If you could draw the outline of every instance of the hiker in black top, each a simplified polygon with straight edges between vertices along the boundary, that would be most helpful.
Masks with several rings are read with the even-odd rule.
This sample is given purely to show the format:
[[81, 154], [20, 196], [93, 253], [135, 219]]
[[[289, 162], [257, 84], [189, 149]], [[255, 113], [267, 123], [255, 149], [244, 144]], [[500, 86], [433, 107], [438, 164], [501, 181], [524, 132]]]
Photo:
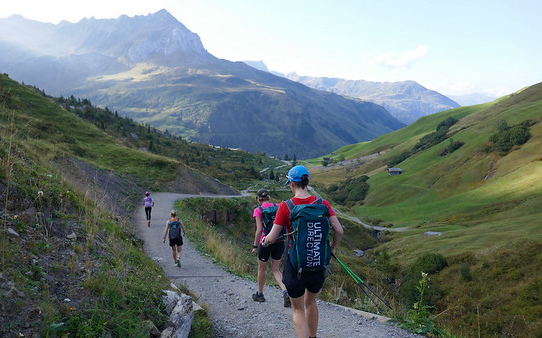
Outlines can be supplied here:
[[174, 266], [180, 267], [181, 265], [180, 261], [182, 252], [183, 238], [186, 232], [185, 226], [182, 221], [176, 217], [176, 211], [171, 209], [171, 219], [166, 222], [166, 224], [163, 239], [164, 244], [166, 240], [166, 236], [169, 236], [169, 244], [172, 249], [172, 254], [174, 261]]
[[[325, 282], [325, 269], [309, 271], [300, 271], [293, 267], [290, 258], [287, 256], [284, 261], [283, 281], [290, 295], [293, 315], [293, 322], [297, 337], [316, 337], [318, 326], [318, 321], [319, 315], [316, 300], [316, 296]], [[301, 166], [295, 166], [288, 172], [286, 184], [289, 186], [294, 196], [291, 200], [296, 206], [309, 205], [316, 202], [317, 198], [308, 193], [309, 173], [305, 167]], [[274, 242], [281, 232], [284, 226], [290, 234], [292, 230], [292, 223], [290, 217], [290, 211], [286, 202], [282, 202], [279, 206], [272, 230], [262, 241], [262, 245], [267, 245]], [[328, 218], [329, 222], [329, 230], [333, 229], [333, 238], [330, 244], [330, 249], [333, 254], [344, 233], [344, 231], [337, 217], [327, 201], [322, 200], [322, 204], [328, 207], [329, 214]]]
[[[265, 233], [265, 228], [271, 229], [273, 224], [274, 215], [276, 211], [276, 205], [269, 202], [270, 198], [267, 190], [262, 189], [257, 192], [257, 199], [259, 206], [254, 209], [253, 216], [256, 222], [256, 230], [254, 239], [254, 243], [252, 247], [252, 253], [258, 257], [258, 271], [257, 275], [258, 291], [252, 295], [252, 300], [260, 302], [265, 302], [265, 298], [263, 294], [263, 288], [265, 283], [266, 273], [269, 258], [271, 257], [271, 267], [274, 278], [283, 292], [283, 307], [290, 307], [290, 300], [286, 288], [282, 282], [282, 274], [279, 269], [280, 262], [283, 254], [285, 246], [284, 241], [277, 242], [264, 248], [260, 243]], [[266, 227], [266, 222], [267, 220], [268, 226]]]

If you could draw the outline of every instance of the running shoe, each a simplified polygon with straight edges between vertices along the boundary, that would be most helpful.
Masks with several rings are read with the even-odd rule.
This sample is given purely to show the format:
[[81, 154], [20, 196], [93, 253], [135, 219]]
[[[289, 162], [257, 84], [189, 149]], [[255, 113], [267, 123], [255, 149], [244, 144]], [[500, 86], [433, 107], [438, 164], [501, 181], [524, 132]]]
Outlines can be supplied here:
[[291, 302], [289, 296], [287, 292], [284, 292], [283, 295], [284, 300], [283, 305], [283, 306], [287, 308], [287, 307], [291, 307]]
[[174, 265], [175, 267], [179, 267], [179, 265], [178, 261], [175, 261]]
[[258, 292], [257, 292], [252, 295], [252, 299], [257, 302], [265, 302], [265, 298], [263, 294], [259, 295]]

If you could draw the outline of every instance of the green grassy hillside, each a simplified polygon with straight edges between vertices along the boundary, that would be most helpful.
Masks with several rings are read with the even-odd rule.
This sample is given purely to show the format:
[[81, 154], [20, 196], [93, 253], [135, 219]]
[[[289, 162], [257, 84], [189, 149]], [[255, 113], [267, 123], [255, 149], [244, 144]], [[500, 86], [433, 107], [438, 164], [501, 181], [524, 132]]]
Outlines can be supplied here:
[[236, 182], [240, 185], [261, 184], [260, 170], [280, 162], [260, 154], [252, 154], [191, 143], [119, 117], [105, 109], [94, 108], [88, 100], [52, 98], [35, 88], [22, 85], [1, 74], [0, 79], [0, 249], [0, 336], [110, 336], [119, 337], [148, 336], [151, 322], [162, 330], [167, 322], [161, 299], [161, 290], [169, 288], [170, 283], [159, 266], [147, 257], [131, 226], [130, 217], [144, 190], [163, 190], [193, 193], [234, 193], [233, 189], [206, 175], [215, 174], [226, 182]]
[[[390, 234], [387, 242], [379, 247], [380, 252], [386, 251], [405, 273], [424, 254], [440, 254], [447, 259], [448, 267], [431, 277], [441, 293], [435, 300], [438, 323], [459, 334], [469, 336], [476, 334], [523, 336], [533, 334], [542, 330], [542, 313], [539, 296], [526, 296], [530, 294], [541, 294], [542, 274], [539, 269], [542, 240], [542, 90], [542, 83], [487, 104], [459, 108], [424, 117], [409, 126], [366, 143], [348, 146], [337, 150], [331, 157], [345, 157], [344, 166], [313, 167], [313, 180], [324, 187], [348, 177], [368, 175], [370, 188], [363, 204], [350, 205], [351, 210], [362, 219], [392, 228], [407, 227], [407, 231]], [[411, 149], [425, 136], [435, 131], [438, 124], [451, 116], [459, 121], [449, 129], [446, 140], [414, 154], [395, 166], [403, 170], [403, 175], [389, 176], [386, 167], [395, 156]], [[510, 127], [529, 120], [531, 138], [525, 143], [514, 147], [508, 152], [491, 151], [490, 137], [499, 133], [497, 128], [503, 120]], [[450, 142], [463, 141], [463, 146], [451, 153], [440, 156]], [[370, 160], [358, 161], [354, 160], [374, 153], [381, 153]], [[426, 231], [439, 232], [441, 236], [425, 236]], [[322, 158], [312, 161], [315, 166]]]

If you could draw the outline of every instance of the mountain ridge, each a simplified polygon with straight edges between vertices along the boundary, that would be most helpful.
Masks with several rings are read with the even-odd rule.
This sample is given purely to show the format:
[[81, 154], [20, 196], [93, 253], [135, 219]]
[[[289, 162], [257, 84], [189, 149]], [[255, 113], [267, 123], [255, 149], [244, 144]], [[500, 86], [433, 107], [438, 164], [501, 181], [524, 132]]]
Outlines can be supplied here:
[[[162, 10], [154, 14], [130, 18], [126, 16], [108, 20], [84, 19], [77, 24], [63, 23], [57, 26], [57, 32], [50, 40], [62, 45], [58, 47], [51, 43], [55, 50], [72, 50], [67, 54], [53, 56], [29, 54], [16, 59], [7, 48], [0, 56], [0, 68], [15, 79], [36, 85], [54, 95], [85, 97], [97, 104], [139, 121], [199, 142], [280, 156], [286, 155], [306, 158], [325, 153], [344, 145], [370, 139], [404, 126], [382, 107], [369, 102], [311, 89], [296, 82], [254, 69], [244, 63], [218, 59], [207, 52], [196, 34], [191, 32], [166, 11]], [[1, 30], [6, 19], [1, 19], [0, 38], [8, 36]], [[118, 32], [110, 27], [120, 27]]]
[[451, 99], [435, 91], [426, 88], [412, 80], [393, 82], [377, 82], [362, 80], [349, 80], [337, 78], [302, 76], [294, 73], [285, 74], [286, 78], [305, 84], [310, 87], [321, 90], [333, 92], [339, 94], [362, 99], [381, 105], [387, 109], [391, 115], [407, 125], [415, 121], [420, 117], [446, 110], [459, 107], [460, 105]]

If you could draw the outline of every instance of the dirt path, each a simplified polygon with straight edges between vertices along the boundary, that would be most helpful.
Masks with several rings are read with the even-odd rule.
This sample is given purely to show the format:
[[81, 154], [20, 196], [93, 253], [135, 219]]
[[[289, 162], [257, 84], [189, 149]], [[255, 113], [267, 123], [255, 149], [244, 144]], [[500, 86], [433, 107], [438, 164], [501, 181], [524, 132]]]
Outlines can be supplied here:
[[[294, 337], [295, 333], [293, 327], [290, 308], [283, 308], [282, 295], [279, 289], [265, 286], [264, 292], [267, 302], [259, 303], [252, 301], [251, 295], [257, 288], [256, 282], [243, 279], [231, 274], [214, 264], [212, 260], [196, 251], [185, 236], [181, 262], [183, 268], [175, 268], [169, 245], [162, 242], [165, 224], [176, 200], [200, 195], [190, 195], [170, 193], [157, 193], [152, 195], [156, 205], [152, 211], [152, 220], [151, 227], [147, 227], [144, 211], [142, 207], [137, 210], [133, 218], [137, 234], [145, 242], [144, 247], [148, 255], [162, 266], [166, 275], [176, 284], [185, 284], [197, 297], [196, 302], [207, 307], [218, 337]], [[318, 337], [418, 337], [389, 323], [385, 323], [381, 317], [319, 301], [320, 319]], [[190, 224], [186, 224], [188, 234], [190, 231]]]

